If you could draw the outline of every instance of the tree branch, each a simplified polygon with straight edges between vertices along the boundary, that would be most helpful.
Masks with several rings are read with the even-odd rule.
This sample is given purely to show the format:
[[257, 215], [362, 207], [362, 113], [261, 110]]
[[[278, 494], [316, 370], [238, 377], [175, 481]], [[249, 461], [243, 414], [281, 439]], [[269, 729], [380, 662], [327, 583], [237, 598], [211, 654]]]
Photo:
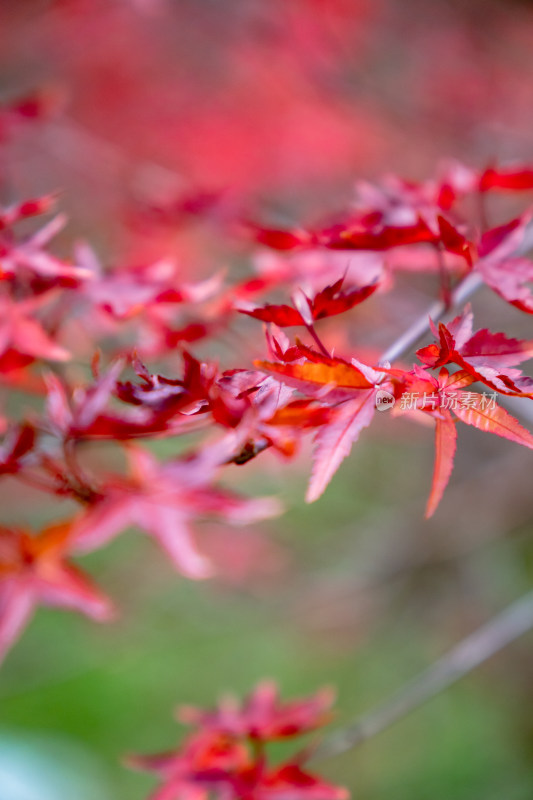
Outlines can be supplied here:
[[500, 614], [464, 639], [451, 650], [416, 678], [407, 684], [382, 705], [359, 718], [356, 722], [334, 733], [320, 744], [312, 755], [312, 759], [323, 759], [343, 753], [384, 730], [422, 704], [453, 684], [509, 644], [533, 628], [533, 590], [514, 603]]
[[[473, 271], [462, 280], [451, 294], [450, 302], [447, 306], [442, 300], [435, 301], [426, 312], [407, 329], [381, 356], [380, 363], [392, 362], [403, 355], [413, 347], [422, 336], [430, 330], [429, 320], [437, 321], [447, 312], [464, 304], [483, 284], [483, 279], [479, 271]], [[530, 224], [524, 234], [523, 240], [513, 255], [517, 257], [525, 255], [533, 246], [533, 224]]]
[[381, 356], [380, 363], [388, 362], [392, 363], [412, 348], [422, 336], [430, 330], [430, 319], [437, 321], [448, 311], [461, 305], [484, 284], [480, 273], [474, 272], [469, 274], [462, 280], [451, 294], [450, 302], [448, 306], [441, 300], [435, 301], [424, 314], [409, 327]]

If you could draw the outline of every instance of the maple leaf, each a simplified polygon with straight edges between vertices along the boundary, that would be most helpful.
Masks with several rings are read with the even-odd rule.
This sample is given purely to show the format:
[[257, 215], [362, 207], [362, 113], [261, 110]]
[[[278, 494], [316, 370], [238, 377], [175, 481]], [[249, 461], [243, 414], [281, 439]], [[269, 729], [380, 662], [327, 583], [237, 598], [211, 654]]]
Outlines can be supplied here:
[[441, 500], [451, 475], [456, 448], [457, 433], [454, 421], [449, 411], [445, 410], [435, 420], [435, 460], [431, 491], [427, 502], [425, 515], [427, 519], [432, 516]]
[[161, 464], [147, 451], [130, 445], [127, 450], [130, 467], [130, 477], [109, 476], [101, 495], [82, 516], [76, 525], [73, 536], [77, 551], [85, 552], [102, 546], [129, 526], [135, 525], [153, 536], [167, 553], [178, 570], [190, 578], [205, 578], [211, 573], [211, 566], [197, 550], [190, 529], [190, 522], [198, 517], [216, 517], [235, 524], [244, 524], [279, 513], [279, 506], [273, 498], [245, 499], [228, 491], [211, 486], [216, 469], [231, 454], [229, 442], [217, 446], [206, 448], [194, 456]]
[[272, 447], [286, 457], [293, 457], [305, 430], [323, 425], [331, 418], [328, 408], [310, 399], [292, 399], [293, 389], [276, 379], [261, 372], [244, 370], [231, 370], [221, 374], [215, 383], [210, 404], [210, 411], [215, 421], [233, 429], [233, 440], [237, 449], [229, 462], [241, 465], [246, 463], [268, 447]]
[[282, 703], [275, 682], [265, 681], [259, 684], [241, 704], [236, 698], [230, 695], [222, 698], [217, 708], [213, 710], [205, 710], [190, 706], [179, 706], [177, 718], [184, 724], [202, 727], [216, 733], [265, 741], [269, 741], [296, 736], [312, 731], [326, 724], [330, 719], [329, 711], [334, 701], [334, 693], [329, 689], [324, 689], [309, 698]]
[[301, 341], [293, 346], [285, 333], [273, 323], [265, 328], [265, 333], [269, 358], [286, 363], [294, 361], [304, 358], [306, 356], [306, 352], [302, 347]]
[[138, 385], [131, 382], [123, 382], [117, 383], [116, 394], [124, 402], [147, 407], [160, 411], [171, 410], [174, 414], [178, 411], [192, 413], [203, 410], [209, 405], [209, 393], [218, 373], [216, 366], [200, 362], [185, 350], [182, 354], [184, 366], [183, 379], [168, 378], [161, 375], [152, 374], [135, 354], [132, 360], [133, 368], [142, 382]]
[[480, 173], [458, 162], [454, 161], [447, 164], [439, 184], [439, 203], [444, 208], [448, 208], [461, 198], [477, 192], [485, 193], [491, 191], [519, 191], [533, 188], [533, 171], [529, 166], [521, 165], [502, 167], [489, 167]]
[[71, 356], [68, 351], [56, 343], [44, 329], [41, 323], [31, 315], [49, 301], [47, 297], [31, 298], [17, 302], [8, 296], [4, 295], [0, 297], [0, 371], [9, 370], [13, 366], [18, 366], [17, 357], [23, 359], [21, 363], [29, 363], [35, 359], [45, 359], [55, 361], [67, 361]]
[[[286, 456], [293, 455], [303, 429], [320, 423], [320, 411], [316, 409], [298, 407], [298, 403], [290, 403], [293, 390], [270, 376], [266, 376], [261, 372], [236, 370], [225, 372], [215, 384], [220, 393], [216, 401], [212, 403], [212, 412], [214, 420], [232, 426], [234, 430], [233, 437], [238, 451], [236, 455], [230, 459], [233, 463], [243, 464], [268, 447], [272, 446], [279, 452]], [[233, 414], [233, 419], [226, 416], [228, 411]]]
[[248, 304], [255, 296], [271, 289], [288, 286], [292, 288], [303, 287], [310, 298], [322, 291], [325, 286], [334, 285], [338, 280], [340, 275], [344, 275], [345, 292], [358, 287], [382, 284], [388, 276], [385, 266], [385, 257], [379, 252], [353, 251], [348, 260], [344, 252], [316, 247], [282, 255], [273, 251], [264, 251], [255, 255], [254, 262], [257, 275], [230, 288], [226, 305], [232, 309], [238, 308], [244, 303], [244, 307], [250, 309]]
[[515, 365], [533, 357], [533, 340], [522, 340], [507, 337], [503, 332], [493, 333], [486, 329], [479, 330], [461, 346], [460, 351], [462, 355], [474, 364], [485, 365], [497, 369]]
[[311, 299], [302, 291], [294, 295], [294, 301], [296, 308], [286, 305], [278, 305], [268, 304], [262, 307], [250, 309], [236, 308], [239, 312], [260, 320], [276, 324], [279, 328], [298, 326], [308, 326], [321, 319], [340, 314], [354, 307], [362, 302], [375, 292], [378, 287], [377, 283], [371, 284], [345, 292], [341, 290], [345, 278], [341, 278], [331, 285], [324, 288]]
[[334, 399], [343, 399], [359, 390], [371, 389], [374, 385], [359, 367], [336, 357], [317, 357], [315, 361], [306, 360], [302, 363], [281, 363], [258, 360], [254, 362], [255, 366], [267, 372], [274, 373], [282, 381], [300, 390], [305, 394], [323, 399], [327, 398], [331, 403]]
[[373, 206], [358, 218], [334, 224], [324, 230], [302, 233], [298, 231], [274, 231], [272, 236], [265, 235], [261, 242], [276, 249], [291, 250], [319, 246], [334, 250], [365, 251], [384, 251], [396, 248], [420, 244], [429, 244], [464, 258], [471, 267], [474, 246], [455, 225], [443, 216], [444, 207], [438, 205], [437, 199], [418, 208], [404, 203], [403, 197], [400, 203], [392, 204], [392, 222], [388, 222], [388, 213], [391, 209], [379, 207], [381, 200], [379, 196], [372, 201], [377, 200], [378, 207]]
[[388, 250], [393, 248], [419, 244], [429, 244], [436, 247], [440, 247], [449, 252], [464, 258], [468, 265], [472, 266], [472, 254], [474, 247], [457, 228], [440, 214], [436, 214], [435, 231], [422, 217], [418, 217], [415, 223], [397, 226], [387, 225], [367, 228], [363, 222], [351, 227], [345, 228], [338, 226], [331, 231], [322, 233], [319, 240], [324, 246], [338, 250]]
[[13, 226], [22, 220], [47, 213], [53, 206], [55, 202], [55, 195], [46, 195], [40, 197], [24, 201], [3, 209], [0, 213], [0, 231]]
[[4, 211], [0, 216], [0, 251], [2, 258], [0, 274], [3, 278], [10, 276], [15, 279], [22, 277], [27, 281], [29, 276], [29, 283], [34, 293], [39, 293], [55, 286], [75, 287], [92, 277], [90, 270], [63, 260], [51, 254], [45, 249], [53, 238], [63, 229], [67, 221], [64, 214], [57, 215], [29, 237], [20, 241], [14, 241], [12, 236], [7, 236], [2, 232], [2, 228], [9, 228], [19, 221], [33, 215], [39, 215], [47, 212], [55, 200], [54, 195], [27, 201]]
[[357, 440], [362, 429], [370, 425], [375, 411], [375, 403], [376, 389], [362, 392], [359, 398], [345, 402], [337, 410], [332, 420], [322, 427], [315, 438], [312, 473], [306, 496], [306, 502], [313, 502], [321, 496], [343, 459], [349, 455], [352, 446]]
[[14, 427], [8, 431], [0, 448], [0, 475], [13, 474], [19, 471], [21, 459], [32, 450], [35, 442], [35, 429], [30, 425], [25, 423]]
[[415, 244], [426, 243], [435, 243], [435, 234], [420, 216], [414, 224], [400, 225], [389, 225], [370, 228], [365, 224], [366, 220], [345, 228], [341, 226], [337, 226], [328, 231], [321, 232], [320, 242], [328, 248], [344, 250], [386, 250], [396, 247]]
[[458, 200], [478, 191], [479, 181], [476, 171], [461, 163], [455, 160], [448, 160], [443, 166], [436, 187], [437, 193], [436, 204], [441, 208], [446, 211], [450, 210]]
[[108, 409], [109, 400], [116, 386], [118, 377], [124, 366], [123, 360], [118, 360], [91, 386], [87, 388], [77, 387], [75, 391], [69, 391], [62, 381], [52, 373], [46, 375], [47, 394], [44, 425], [57, 436], [63, 439], [76, 439], [94, 436], [109, 436], [118, 439], [143, 431], [149, 415], [145, 413], [129, 420], [112, 413]]
[[349, 453], [361, 430], [370, 424], [375, 410], [376, 391], [381, 387], [388, 392], [393, 386], [383, 380], [387, 371], [381, 372], [354, 359], [350, 363], [338, 358], [324, 356], [298, 343], [298, 349], [309, 357], [299, 363], [255, 362], [256, 366], [276, 374], [281, 380], [298, 389], [305, 395], [318, 399], [323, 404], [331, 407], [319, 427], [315, 439], [312, 474], [306, 497], [307, 502], [312, 502], [320, 497], [342, 461]]
[[257, 243], [282, 252], [291, 251], [314, 243], [314, 235], [311, 233], [302, 229], [285, 230], [263, 227], [251, 222], [247, 222], [243, 224], [245, 232], [254, 239]]
[[432, 325], [433, 332], [439, 339], [439, 345], [433, 344], [417, 350], [417, 357], [425, 364], [431, 367], [436, 367], [454, 363], [468, 372], [476, 380], [503, 394], [522, 396], [533, 396], [533, 379], [522, 375], [521, 371], [509, 368], [533, 356], [533, 341], [521, 340], [509, 338], [503, 333], [493, 333], [487, 329], [478, 330], [472, 335], [472, 314], [468, 306], [464, 313], [456, 318], [447, 326], [443, 323], [439, 324], [438, 330]]
[[[451, 375], [443, 366], [437, 378], [415, 366], [410, 382], [406, 376], [403, 381], [408, 394], [415, 397], [414, 407], [408, 407], [407, 411], [422, 411], [435, 419], [436, 429], [435, 437], [436, 447], [436, 454], [431, 493], [426, 508], [426, 517], [430, 517], [435, 511], [442, 497], [452, 471], [456, 445], [456, 436], [454, 416], [464, 423], [533, 449], [533, 435], [505, 410], [496, 404], [494, 397], [487, 400], [486, 395], [464, 390], [465, 387], [473, 383], [477, 378], [465, 369]], [[395, 406], [394, 411], [401, 414], [403, 390], [400, 394], [400, 403]]]
[[[150, 434], [170, 434], [186, 428], [191, 418], [185, 414], [193, 404], [191, 398], [182, 387], [180, 381], [169, 381], [165, 384], [159, 376], [151, 376], [143, 388], [129, 383], [122, 383], [117, 380], [124, 366], [124, 360], [118, 359], [91, 386], [70, 388], [53, 373], [45, 375], [47, 394], [43, 427], [65, 441], [95, 438], [122, 440], [132, 439]], [[114, 395], [136, 407], [114, 410], [109, 404]], [[138, 370], [146, 369], [136, 361]]]
[[271, 304], [264, 305], [266, 306], [247, 309], [241, 306], [236, 309], [238, 312], [266, 322], [271, 322], [282, 328], [287, 327], [306, 325], [306, 323], [302, 317], [301, 313], [293, 307], [283, 304], [279, 305]]
[[293, 737], [320, 727], [328, 720], [326, 713], [332, 701], [331, 693], [327, 690], [318, 693], [313, 697], [284, 704], [280, 703], [275, 685], [269, 682], [259, 685], [241, 707], [234, 698], [225, 698], [213, 712], [187, 707], [181, 709], [180, 718], [199, 729], [186, 737], [178, 750], [157, 755], [128, 757], [127, 763], [135, 768], [153, 771], [162, 779], [162, 785], [152, 796], [152, 800], [207, 800], [207, 796], [225, 800], [282, 800], [287, 797], [296, 800], [344, 800], [347, 796], [346, 790], [328, 783], [305, 769], [302, 763], [305, 756], [301, 753], [272, 768], [265, 745], [280, 738]]
[[132, 768], [154, 772], [163, 780], [163, 785], [151, 795], [151, 800], [207, 800], [210, 793], [222, 787], [226, 790], [234, 775], [249, 768], [250, 758], [245, 744], [225, 735], [202, 730], [186, 739], [178, 750], [159, 754], [144, 756], [136, 755], [127, 757], [126, 764]]
[[108, 621], [113, 615], [111, 603], [77, 567], [68, 560], [67, 556], [71, 541], [71, 521], [52, 525], [44, 529], [36, 536], [18, 529], [0, 528], [0, 661], [20, 634], [38, 605], [44, 605], [77, 610], [98, 621]]
[[491, 167], [485, 170], [481, 175], [479, 179], [479, 191], [484, 192], [495, 190], [503, 190], [514, 191], [529, 190], [533, 189], [533, 169], [526, 166], [521, 167], [495, 168]]
[[291, 763], [284, 763], [270, 773], [263, 776], [258, 786], [254, 788], [253, 800], [305, 800], [347, 800], [349, 793], [345, 788], [332, 784], [302, 768], [299, 764]]
[[99, 308], [116, 320], [125, 320], [148, 314], [166, 316], [168, 307], [172, 313], [175, 305], [202, 303], [214, 296], [222, 285], [223, 273], [219, 272], [207, 279], [196, 283], [190, 283], [183, 280], [177, 263], [172, 258], [163, 258], [151, 263], [105, 270], [93, 250], [86, 243], [77, 246], [76, 253], [77, 261], [92, 277], [82, 288], [84, 297], [89, 301], [92, 310]]
[[321, 424], [321, 413], [319, 408], [297, 404], [284, 411], [293, 391], [262, 372], [241, 369], [227, 370], [220, 374], [215, 364], [202, 363], [184, 351], [184, 379], [170, 379], [150, 374], [139, 359], [134, 360], [135, 369], [143, 382], [140, 386], [131, 383], [117, 384], [117, 394], [123, 400], [154, 411], [154, 426], [158, 420], [163, 431], [168, 426], [173, 433], [178, 426], [175, 420], [177, 414], [183, 421], [181, 428], [197, 420], [205, 425], [213, 422], [236, 432], [235, 445], [240, 439], [241, 445], [238, 453], [231, 459], [232, 463], [243, 464], [270, 445], [287, 455], [294, 453], [296, 430]]
[[468, 265], [472, 267], [473, 261], [473, 254], [475, 250], [473, 243], [469, 242], [463, 234], [447, 220], [440, 215], [437, 218], [439, 229], [440, 243], [444, 250], [464, 258]]
[[378, 287], [377, 283], [370, 284], [362, 287], [353, 289], [347, 292], [342, 292], [342, 286], [344, 281], [344, 277], [316, 294], [311, 303], [312, 316], [315, 321], [327, 317], [337, 315], [358, 305], [374, 293]]
[[[143, 382], [140, 386], [130, 382], [117, 384], [117, 395], [124, 401], [153, 409], [164, 418], [178, 413], [190, 418], [210, 415], [213, 421], [227, 428], [236, 428], [249, 410], [254, 409], [262, 419], [274, 413], [281, 399], [288, 399], [287, 390], [274, 400], [271, 393], [280, 391], [280, 384], [258, 371], [236, 369], [219, 372], [217, 364], [199, 361], [186, 351], [182, 351], [184, 370], [182, 379], [171, 379], [158, 375], [151, 374], [138, 358], [134, 358], [134, 368]], [[267, 406], [265, 401], [268, 394], [273, 401]]]
[[302, 429], [315, 427], [323, 425], [331, 420], [331, 409], [327, 406], [317, 404], [310, 400], [304, 399], [297, 399], [278, 409], [274, 413], [265, 423], [274, 426], [289, 426]]
[[522, 255], [533, 245], [533, 231], [531, 223], [531, 212], [522, 217], [487, 232], [482, 238], [479, 248], [480, 257], [475, 267], [481, 274], [486, 284], [505, 300], [526, 313], [533, 313], [533, 296], [528, 285], [533, 279], [533, 262]]
[[510, 414], [504, 409], [496, 404], [489, 407], [484, 407], [479, 403], [473, 404], [469, 402], [461, 403], [461, 399], [469, 393], [459, 392], [459, 404], [453, 409], [454, 413], [460, 420], [485, 432], [492, 433], [529, 448], [533, 450], [533, 435], [526, 429]]
[[357, 208], [365, 214], [365, 219], [375, 219], [376, 223], [401, 226], [415, 223], [421, 218], [434, 230], [438, 230], [437, 217], [444, 211], [449, 211], [459, 199], [477, 190], [477, 175], [475, 171], [456, 161], [448, 161], [443, 164], [436, 178], [421, 182], [407, 181], [395, 175], [386, 175], [377, 187], [362, 180], [357, 182]]

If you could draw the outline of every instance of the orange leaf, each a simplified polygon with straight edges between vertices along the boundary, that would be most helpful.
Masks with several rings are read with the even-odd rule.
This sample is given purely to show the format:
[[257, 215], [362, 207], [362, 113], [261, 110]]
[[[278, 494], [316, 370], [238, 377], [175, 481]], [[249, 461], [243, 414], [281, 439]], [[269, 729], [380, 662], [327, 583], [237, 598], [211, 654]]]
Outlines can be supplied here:
[[342, 388], [357, 389], [369, 389], [373, 386], [359, 369], [347, 363], [339, 363], [332, 365], [307, 362], [303, 364], [284, 364], [257, 360], [253, 364], [260, 369], [317, 386], [324, 386], [332, 384]]

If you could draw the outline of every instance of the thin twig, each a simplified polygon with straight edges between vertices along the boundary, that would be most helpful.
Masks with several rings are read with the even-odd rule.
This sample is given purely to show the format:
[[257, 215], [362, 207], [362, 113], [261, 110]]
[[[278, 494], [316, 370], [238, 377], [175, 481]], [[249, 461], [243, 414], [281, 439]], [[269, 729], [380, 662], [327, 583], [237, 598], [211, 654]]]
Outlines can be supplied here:
[[[450, 302], [448, 308], [442, 300], [435, 301], [426, 312], [407, 329], [383, 354], [380, 359], [380, 363], [389, 362], [391, 363], [406, 353], [416, 344], [418, 340], [430, 330], [430, 319], [436, 322], [447, 312], [461, 306], [483, 285], [484, 281], [481, 272], [477, 270], [468, 274], [457, 286], [451, 294]], [[533, 224], [530, 224], [524, 232], [523, 239], [512, 257], [519, 257], [525, 255], [533, 246]]]
[[529, 592], [500, 614], [464, 639], [449, 652], [416, 678], [407, 684], [382, 705], [359, 718], [356, 722], [332, 734], [317, 747], [312, 759], [323, 759], [343, 753], [384, 730], [422, 704], [450, 686], [509, 644], [533, 628], [533, 592]]
[[412, 348], [424, 334], [430, 330], [430, 320], [437, 321], [449, 310], [461, 305], [482, 286], [483, 282], [480, 273], [474, 272], [465, 277], [451, 294], [449, 307], [441, 300], [435, 301], [424, 314], [409, 327], [383, 354], [380, 359], [380, 363], [388, 362], [392, 363]]

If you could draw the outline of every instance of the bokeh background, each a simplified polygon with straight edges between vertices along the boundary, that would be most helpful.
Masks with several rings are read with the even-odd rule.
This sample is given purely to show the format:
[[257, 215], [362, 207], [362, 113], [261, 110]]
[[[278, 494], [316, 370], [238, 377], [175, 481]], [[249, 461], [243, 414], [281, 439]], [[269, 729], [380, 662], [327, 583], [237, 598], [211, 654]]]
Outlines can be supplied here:
[[[325, 218], [350, 202], [356, 178], [376, 179], [385, 172], [422, 180], [443, 157], [459, 158], [473, 166], [533, 159], [533, 4], [511, 0], [41, 0], [2, 0], [0, 7], [0, 93], [4, 103], [37, 89], [47, 113], [4, 130], [1, 120], [0, 201], [4, 203], [58, 189], [71, 223], [58, 243], [66, 252], [75, 240], [89, 239], [107, 264], [138, 262], [170, 255], [179, 260], [185, 278], [196, 279], [222, 267], [241, 275], [250, 269], [246, 252], [218, 239], [215, 229], [175, 211], [174, 198], [216, 195], [220, 216], [242, 208], [256, 218], [287, 225]], [[0, 800], [144, 800], [154, 780], [126, 770], [119, 762], [125, 753], [167, 749], [180, 738], [171, 710], [179, 703], [211, 703], [222, 690], [244, 693], [261, 677], [275, 677], [286, 696], [304, 694], [326, 684], [338, 687], [338, 725], [371, 708], [441, 655], [450, 646], [529, 588], [533, 575], [531, 454], [505, 441], [461, 429], [460, 454], [451, 484], [434, 521], [422, 521], [432, 466], [432, 437], [429, 431], [384, 420], [359, 443], [323, 498], [311, 507], [303, 503], [310, 451], [287, 466], [268, 453], [227, 479], [242, 491], [280, 494], [289, 511], [281, 520], [237, 532], [206, 525], [202, 535], [221, 566], [220, 576], [205, 584], [181, 580], [146, 538], [132, 534], [82, 561], [123, 609], [120, 622], [104, 628], [59, 611], [41, 610], [0, 671]], [[323, 766], [324, 771], [362, 800], [527, 800], [533, 796], [533, 654], [530, 635], [375, 739]], [[430, 287], [407, 277], [402, 288], [413, 292], [399, 306], [392, 296], [378, 320], [363, 315], [352, 341], [373, 335], [376, 348], [391, 342], [427, 304]], [[0, 500], [4, 521], [36, 526], [64, 511], [37, 495], [32, 503], [10, 481], [2, 483]], [[531, 337], [530, 322], [485, 291], [475, 299], [476, 323]], [[175, 452], [170, 439], [155, 446], [162, 456]], [[231, 364], [231, 347], [218, 355]]]

